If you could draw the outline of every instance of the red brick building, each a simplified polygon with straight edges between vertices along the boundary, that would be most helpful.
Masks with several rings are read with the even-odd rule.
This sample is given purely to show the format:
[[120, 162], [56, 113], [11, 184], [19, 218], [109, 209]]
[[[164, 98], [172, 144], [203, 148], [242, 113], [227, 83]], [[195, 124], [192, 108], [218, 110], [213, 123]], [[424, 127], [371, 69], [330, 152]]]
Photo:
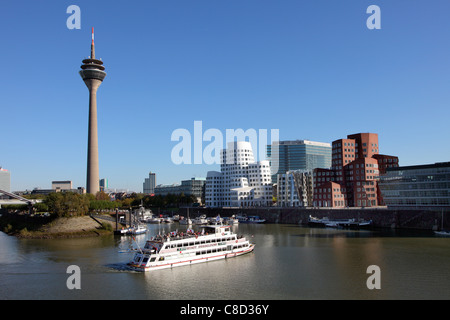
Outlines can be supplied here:
[[314, 169], [314, 191], [313, 202], [314, 206], [323, 207], [370, 207], [384, 205], [377, 183], [380, 174], [384, 174], [387, 167], [398, 166], [398, 157], [379, 154], [378, 134], [374, 133], [359, 133], [357, 134], [347, 135], [347, 139], [339, 139], [332, 142], [332, 166], [330, 170], [324, 169]]

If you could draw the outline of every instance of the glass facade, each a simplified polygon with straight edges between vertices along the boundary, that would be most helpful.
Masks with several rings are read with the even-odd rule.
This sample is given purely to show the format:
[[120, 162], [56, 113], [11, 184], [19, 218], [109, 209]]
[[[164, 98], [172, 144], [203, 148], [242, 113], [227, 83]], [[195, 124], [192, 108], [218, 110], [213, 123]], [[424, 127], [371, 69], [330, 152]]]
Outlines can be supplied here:
[[382, 175], [379, 184], [385, 203], [390, 207], [450, 207], [450, 162], [427, 165], [413, 166], [393, 168], [388, 168], [385, 175]]
[[167, 185], [160, 185], [156, 186], [154, 191], [155, 195], [165, 196], [168, 194], [180, 194], [182, 193], [187, 196], [193, 195], [199, 199], [199, 202], [203, 197], [205, 186], [206, 180], [203, 178], [193, 178], [189, 180], [185, 180], [181, 181], [181, 184]]
[[267, 156], [273, 168], [278, 168], [277, 172], [272, 171], [272, 181], [276, 184], [276, 175], [286, 173], [287, 171], [298, 170], [311, 171], [316, 168], [322, 168], [326, 169], [331, 167], [332, 148], [330, 144], [305, 140], [297, 140], [295, 141], [281, 141], [272, 145], [267, 145]]

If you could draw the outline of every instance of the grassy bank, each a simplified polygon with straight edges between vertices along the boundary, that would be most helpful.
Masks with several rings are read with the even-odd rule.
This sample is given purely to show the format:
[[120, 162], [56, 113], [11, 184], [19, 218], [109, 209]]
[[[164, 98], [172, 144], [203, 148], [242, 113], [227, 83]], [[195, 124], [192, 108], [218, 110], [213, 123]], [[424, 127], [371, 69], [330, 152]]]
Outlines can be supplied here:
[[35, 238], [39, 239], [62, 238], [88, 237], [112, 234], [113, 228], [111, 224], [105, 221], [100, 224], [89, 216], [85, 216], [69, 218], [62, 218], [42, 217], [36, 216], [32, 217], [25, 215], [5, 215], [0, 218], [0, 230], [8, 234], [22, 238]]

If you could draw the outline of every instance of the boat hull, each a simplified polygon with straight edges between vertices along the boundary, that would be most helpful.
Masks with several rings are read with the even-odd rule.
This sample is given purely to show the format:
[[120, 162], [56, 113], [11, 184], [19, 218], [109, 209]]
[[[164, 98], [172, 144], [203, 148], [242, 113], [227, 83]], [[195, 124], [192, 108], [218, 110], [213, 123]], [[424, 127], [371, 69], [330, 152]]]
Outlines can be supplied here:
[[450, 236], [450, 231], [434, 231], [434, 232], [436, 235], [445, 236]]
[[221, 253], [212, 253], [208, 255], [203, 256], [200, 258], [193, 257], [192, 259], [181, 260], [179, 261], [163, 262], [163, 263], [151, 266], [146, 266], [138, 265], [130, 263], [129, 265], [133, 270], [147, 272], [151, 271], [171, 268], [206, 262], [231, 258], [243, 255], [249, 253], [253, 252], [255, 245], [251, 243], [249, 247], [242, 250], [235, 250], [227, 252], [225, 251]]

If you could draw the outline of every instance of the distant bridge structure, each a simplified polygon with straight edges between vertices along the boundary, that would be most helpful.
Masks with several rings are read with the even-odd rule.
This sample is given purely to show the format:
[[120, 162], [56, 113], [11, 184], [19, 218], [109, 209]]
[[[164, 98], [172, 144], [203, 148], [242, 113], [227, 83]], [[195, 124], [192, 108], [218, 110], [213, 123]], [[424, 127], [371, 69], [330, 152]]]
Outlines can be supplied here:
[[2, 190], [0, 190], [0, 194], [2, 194], [10, 198], [8, 199], [0, 199], [0, 209], [2, 205], [17, 204], [27, 204], [29, 208], [30, 214], [32, 211], [32, 207], [34, 204], [42, 202], [42, 200], [40, 199], [28, 199], [12, 193]]

